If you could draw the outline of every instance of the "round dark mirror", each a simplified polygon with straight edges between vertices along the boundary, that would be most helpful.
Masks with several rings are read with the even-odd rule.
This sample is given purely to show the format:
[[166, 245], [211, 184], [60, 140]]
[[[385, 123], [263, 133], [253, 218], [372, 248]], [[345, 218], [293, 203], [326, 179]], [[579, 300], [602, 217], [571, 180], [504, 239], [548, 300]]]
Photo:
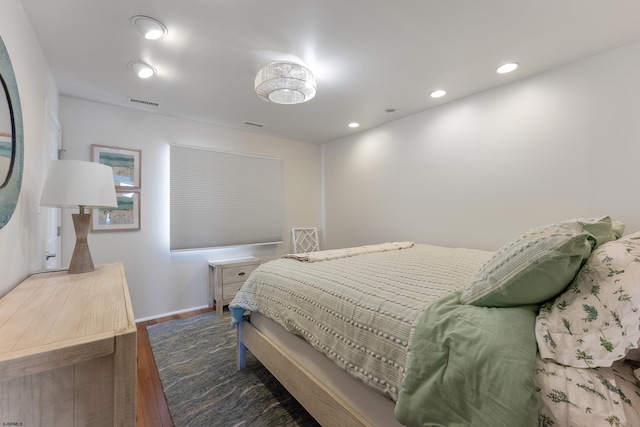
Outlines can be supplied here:
[[0, 80], [3, 89], [0, 95], [0, 228], [7, 224], [15, 211], [22, 182], [24, 155], [24, 143], [20, 100], [15, 76], [7, 50], [3, 41], [0, 36]]

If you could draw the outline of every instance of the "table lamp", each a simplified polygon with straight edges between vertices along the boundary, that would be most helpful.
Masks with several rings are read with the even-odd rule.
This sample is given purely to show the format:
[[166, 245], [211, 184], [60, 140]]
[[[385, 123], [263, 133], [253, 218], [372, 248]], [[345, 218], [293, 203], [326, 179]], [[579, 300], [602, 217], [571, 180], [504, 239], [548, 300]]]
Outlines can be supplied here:
[[87, 239], [91, 218], [91, 211], [85, 213], [85, 208], [117, 208], [117, 202], [112, 167], [94, 162], [71, 160], [55, 160], [50, 163], [39, 206], [61, 208], [72, 208], [79, 207], [79, 214], [72, 214], [76, 238], [75, 246], [68, 270], [68, 274], [75, 274], [95, 271], [88, 244]]

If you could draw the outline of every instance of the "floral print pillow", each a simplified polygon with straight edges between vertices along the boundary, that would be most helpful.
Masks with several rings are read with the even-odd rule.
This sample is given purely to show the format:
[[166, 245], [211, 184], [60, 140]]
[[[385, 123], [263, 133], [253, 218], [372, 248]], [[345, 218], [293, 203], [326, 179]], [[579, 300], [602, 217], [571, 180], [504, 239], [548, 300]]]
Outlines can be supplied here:
[[574, 368], [544, 361], [537, 357], [533, 373], [533, 379], [539, 400], [538, 427], [574, 426], [595, 427], [599, 426], [638, 427], [640, 420], [640, 395], [638, 382], [632, 373], [634, 368], [631, 362], [619, 361], [614, 363], [612, 367], [589, 369]]
[[637, 348], [640, 337], [640, 232], [598, 246], [564, 293], [559, 295], [554, 301], [543, 304], [536, 320], [536, 337], [541, 357], [564, 365], [581, 368], [610, 367], [614, 361], [624, 358], [628, 350]]

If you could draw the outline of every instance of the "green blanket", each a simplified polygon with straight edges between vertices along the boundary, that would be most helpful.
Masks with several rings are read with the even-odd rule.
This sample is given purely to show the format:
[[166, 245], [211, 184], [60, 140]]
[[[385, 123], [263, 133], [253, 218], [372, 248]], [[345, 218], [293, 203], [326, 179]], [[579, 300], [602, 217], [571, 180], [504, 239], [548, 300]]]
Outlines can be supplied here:
[[459, 292], [442, 298], [428, 307], [419, 320], [410, 353], [408, 367], [395, 409], [395, 417], [406, 426], [425, 426], [524, 427], [537, 425], [538, 401], [534, 387], [532, 373], [537, 349], [534, 331], [537, 306], [505, 308], [490, 308], [459, 304]]

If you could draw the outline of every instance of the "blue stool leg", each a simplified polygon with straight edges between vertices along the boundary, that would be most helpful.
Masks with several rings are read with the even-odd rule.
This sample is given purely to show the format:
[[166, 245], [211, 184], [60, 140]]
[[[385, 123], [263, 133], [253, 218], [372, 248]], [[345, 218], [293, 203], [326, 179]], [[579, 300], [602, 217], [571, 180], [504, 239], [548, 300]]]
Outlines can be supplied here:
[[237, 366], [238, 370], [246, 369], [246, 354], [247, 348], [242, 342], [242, 336], [243, 324], [241, 321], [238, 325], [237, 330]]
[[236, 359], [238, 371], [246, 368], [246, 354], [247, 348], [242, 342], [243, 320], [245, 309], [238, 307], [231, 307], [230, 305], [229, 309], [232, 315], [233, 319], [232, 324], [237, 326], [237, 352]]

